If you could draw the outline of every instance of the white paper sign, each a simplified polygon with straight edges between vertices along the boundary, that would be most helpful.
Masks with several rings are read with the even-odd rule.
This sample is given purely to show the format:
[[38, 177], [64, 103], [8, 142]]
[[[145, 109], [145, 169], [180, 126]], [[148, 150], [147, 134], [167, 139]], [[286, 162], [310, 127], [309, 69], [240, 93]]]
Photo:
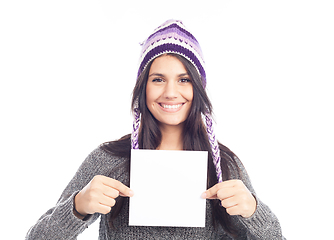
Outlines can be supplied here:
[[134, 192], [134, 196], [130, 198], [129, 219], [129, 225], [142, 226], [163, 226], [186, 227], [205, 227], [206, 200], [201, 198], [201, 194], [206, 190], [207, 178], [207, 167], [208, 151], [177, 151], [155, 150], [132, 150], [131, 155], [130, 178], [130, 187]]

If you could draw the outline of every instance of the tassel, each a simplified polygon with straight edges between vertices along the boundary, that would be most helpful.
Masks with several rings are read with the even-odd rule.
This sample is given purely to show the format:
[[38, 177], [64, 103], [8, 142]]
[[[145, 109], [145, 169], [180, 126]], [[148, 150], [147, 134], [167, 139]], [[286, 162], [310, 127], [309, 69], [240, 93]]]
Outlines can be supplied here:
[[140, 123], [140, 111], [138, 107], [138, 103], [136, 103], [136, 106], [133, 111], [134, 117], [133, 128], [131, 138], [131, 144], [132, 149], [139, 149], [139, 145], [138, 138]]
[[222, 175], [220, 163], [221, 159], [220, 155], [220, 151], [216, 137], [213, 130], [213, 121], [211, 116], [209, 112], [208, 111], [205, 115], [206, 123], [206, 128], [208, 136], [209, 141], [211, 146], [212, 151], [212, 155], [213, 161], [215, 167], [218, 183], [221, 182], [222, 182]]

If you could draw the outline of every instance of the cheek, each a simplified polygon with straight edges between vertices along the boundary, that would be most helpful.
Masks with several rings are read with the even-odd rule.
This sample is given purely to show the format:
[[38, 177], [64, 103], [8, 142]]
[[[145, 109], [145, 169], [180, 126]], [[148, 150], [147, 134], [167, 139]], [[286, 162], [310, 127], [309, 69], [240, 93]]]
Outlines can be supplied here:
[[187, 90], [183, 92], [183, 98], [187, 100], [188, 101], [187, 110], [187, 115], [188, 115], [191, 109], [191, 107], [193, 103], [193, 88], [191, 87], [187, 89], [185, 89]]
[[191, 87], [193, 86], [189, 87], [185, 93], [184, 97], [189, 101], [192, 101], [193, 99], [193, 87]]
[[154, 90], [148, 85], [147, 84], [146, 91], [146, 103], [147, 107], [151, 110], [151, 108], [155, 103], [156, 95], [155, 97]]

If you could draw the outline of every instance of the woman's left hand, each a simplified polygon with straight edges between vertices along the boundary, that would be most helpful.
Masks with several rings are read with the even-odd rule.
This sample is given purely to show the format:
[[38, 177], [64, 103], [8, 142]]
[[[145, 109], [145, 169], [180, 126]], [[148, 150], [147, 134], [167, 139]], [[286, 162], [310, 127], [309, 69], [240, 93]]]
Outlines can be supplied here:
[[241, 180], [229, 180], [217, 184], [207, 190], [202, 194], [202, 198], [209, 199], [218, 199], [221, 201], [221, 205], [226, 208], [227, 213], [230, 215], [240, 215], [245, 218], [252, 216], [256, 209], [256, 205], [257, 205], [256, 201], [254, 197]]

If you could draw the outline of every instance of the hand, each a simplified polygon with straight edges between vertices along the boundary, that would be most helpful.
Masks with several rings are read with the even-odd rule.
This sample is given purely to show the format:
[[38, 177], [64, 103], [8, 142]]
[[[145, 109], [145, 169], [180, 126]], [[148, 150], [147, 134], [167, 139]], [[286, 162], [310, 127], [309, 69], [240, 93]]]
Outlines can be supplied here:
[[241, 180], [231, 180], [218, 183], [206, 191], [202, 194], [202, 198], [209, 199], [218, 199], [221, 201], [221, 205], [226, 208], [227, 213], [231, 215], [240, 215], [245, 218], [252, 216], [256, 209], [256, 205], [257, 205], [256, 201], [254, 197]]
[[110, 212], [111, 208], [115, 205], [116, 201], [115, 200], [119, 195], [125, 197], [133, 197], [133, 191], [129, 188], [120, 182], [114, 179], [105, 176], [97, 175], [75, 196], [74, 203], [75, 209], [81, 216], [75, 215], [82, 219], [85, 215], [97, 213], [106, 214]]

